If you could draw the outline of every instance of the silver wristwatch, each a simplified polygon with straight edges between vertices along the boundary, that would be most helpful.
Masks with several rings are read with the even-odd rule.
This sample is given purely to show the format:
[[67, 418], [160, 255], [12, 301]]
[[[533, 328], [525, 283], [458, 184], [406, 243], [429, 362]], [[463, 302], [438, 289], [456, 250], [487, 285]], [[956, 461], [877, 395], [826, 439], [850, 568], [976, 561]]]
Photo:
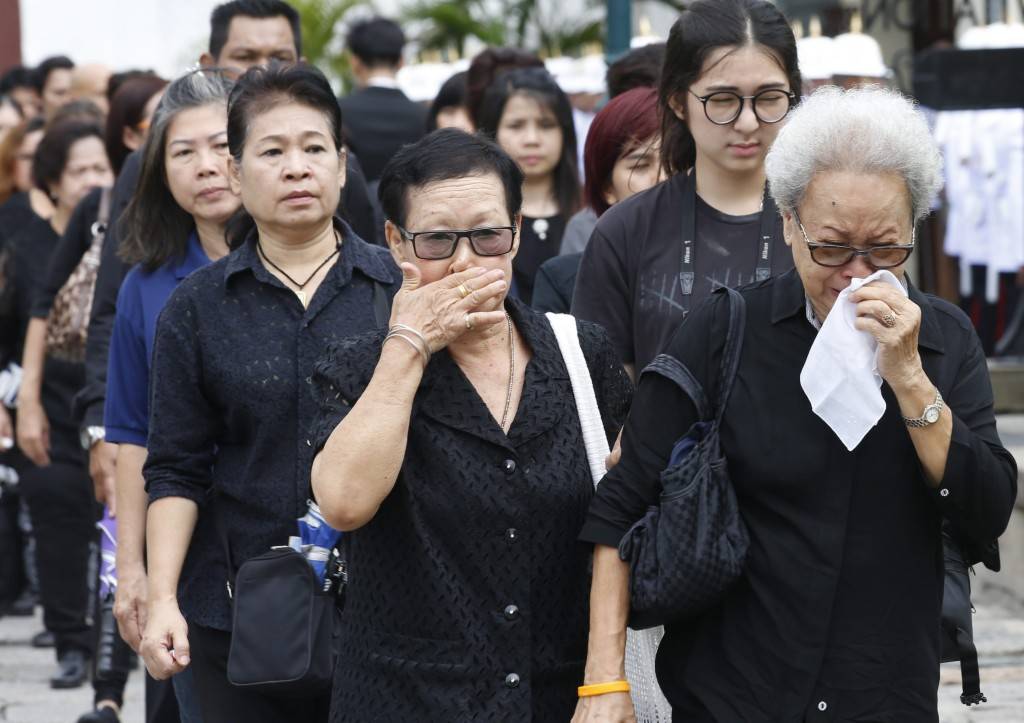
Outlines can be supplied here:
[[83, 449], [88, 451], [97, 443], [105, 439], [105, 428], [102, 426], [88, 426], [80, 431], [80, 443]]
[[908, 427], [915, 428], [921, 428], [929, 426], [939, 420], [941, 412], [945, 405], [940, 393], [936, 388], [936, 395], [933, 403], [925, 407], [921, 416], [917, 418], [913, 418], [902, 417], [905, 423]]

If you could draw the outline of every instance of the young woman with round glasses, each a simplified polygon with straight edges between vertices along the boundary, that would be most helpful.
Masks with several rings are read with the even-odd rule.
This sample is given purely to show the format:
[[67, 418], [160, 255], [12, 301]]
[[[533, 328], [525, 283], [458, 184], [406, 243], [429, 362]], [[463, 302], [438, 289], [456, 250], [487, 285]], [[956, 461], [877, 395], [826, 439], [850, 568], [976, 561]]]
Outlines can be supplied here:
[[736, 287], [781, 273], [794, 265], [782, 238], [782, 223], [766, 187], [764, 159], [792, 106], [798, 101], [801, 84], [794, 37], [784, 15], [772, 4], [763, 0], [697, 0], [684, 11], [670, 31], [659, 95], [662, 130], [661, 160], [669, 180], [618, 204], [601, 217], [581, 262], [572, 309], [577, 317], [598, 322], [607, 328], [629, 372], [635, 376], [655, 355], [683, 318], [718, 286]]

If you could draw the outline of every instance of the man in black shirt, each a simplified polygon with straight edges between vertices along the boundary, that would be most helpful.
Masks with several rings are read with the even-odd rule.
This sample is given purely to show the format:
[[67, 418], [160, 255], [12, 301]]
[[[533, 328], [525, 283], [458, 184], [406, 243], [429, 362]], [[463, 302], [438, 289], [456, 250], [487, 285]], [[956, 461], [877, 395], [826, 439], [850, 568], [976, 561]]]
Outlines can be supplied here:
[[378, 17], [356, 24], [349, 33], [347, 43], [359, 89], [340, 100], [347, 143], [360, 158], [365, 168], [368, 180], [373, 184], [378, 180], [386, 164], [401, 146], [414, 142], [424, 135], [426, 127], [426, 111], [422, 106], [410, 100], [397, 86], [396, 75], [402, 64], [402, 50], [405, 43], [404, 33], [398, 25], [389, 19]]

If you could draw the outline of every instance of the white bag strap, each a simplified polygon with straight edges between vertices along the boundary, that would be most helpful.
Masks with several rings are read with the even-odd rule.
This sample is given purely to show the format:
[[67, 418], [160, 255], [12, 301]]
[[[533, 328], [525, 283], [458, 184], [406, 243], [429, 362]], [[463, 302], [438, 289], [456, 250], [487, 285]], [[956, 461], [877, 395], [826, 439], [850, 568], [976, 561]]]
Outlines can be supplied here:
[[[595, 490], [605, 473], [605, 460], [610, 450], [588, 367], [579, 342], [576, 319], [570, 315], [548, 312], [547, 317], [555, 335], [568, 371], [578, 412], [589, 465]], [[639, 631], [627, 630], [626, 659], [626, 674], [630, 684], [635, 713], [638, 723], [672, 723], [671, 707], [661, 691], [655, 675], [655, 661], [657, 650], [664, 633], [662, 626]]]
[[595, 488], [605, 474], [605, 460], [610, 450], [588, 367], [578, 339], [576, 320], [572, 315], [548, 312], [546, 315], [553, 329], [568, 371], [579, 416], [591, 474]]

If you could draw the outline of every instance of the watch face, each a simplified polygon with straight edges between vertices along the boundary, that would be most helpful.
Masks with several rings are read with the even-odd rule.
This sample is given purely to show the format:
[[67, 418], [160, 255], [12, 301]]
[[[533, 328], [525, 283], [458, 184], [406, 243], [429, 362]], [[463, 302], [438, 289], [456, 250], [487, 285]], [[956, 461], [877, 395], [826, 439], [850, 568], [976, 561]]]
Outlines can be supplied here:
[[933, 406], [927, 408], [924, 414], [924, 418], [927, 423], [932, 424], [936, 422], [939, 418], [940, 414], [940, 410]]

